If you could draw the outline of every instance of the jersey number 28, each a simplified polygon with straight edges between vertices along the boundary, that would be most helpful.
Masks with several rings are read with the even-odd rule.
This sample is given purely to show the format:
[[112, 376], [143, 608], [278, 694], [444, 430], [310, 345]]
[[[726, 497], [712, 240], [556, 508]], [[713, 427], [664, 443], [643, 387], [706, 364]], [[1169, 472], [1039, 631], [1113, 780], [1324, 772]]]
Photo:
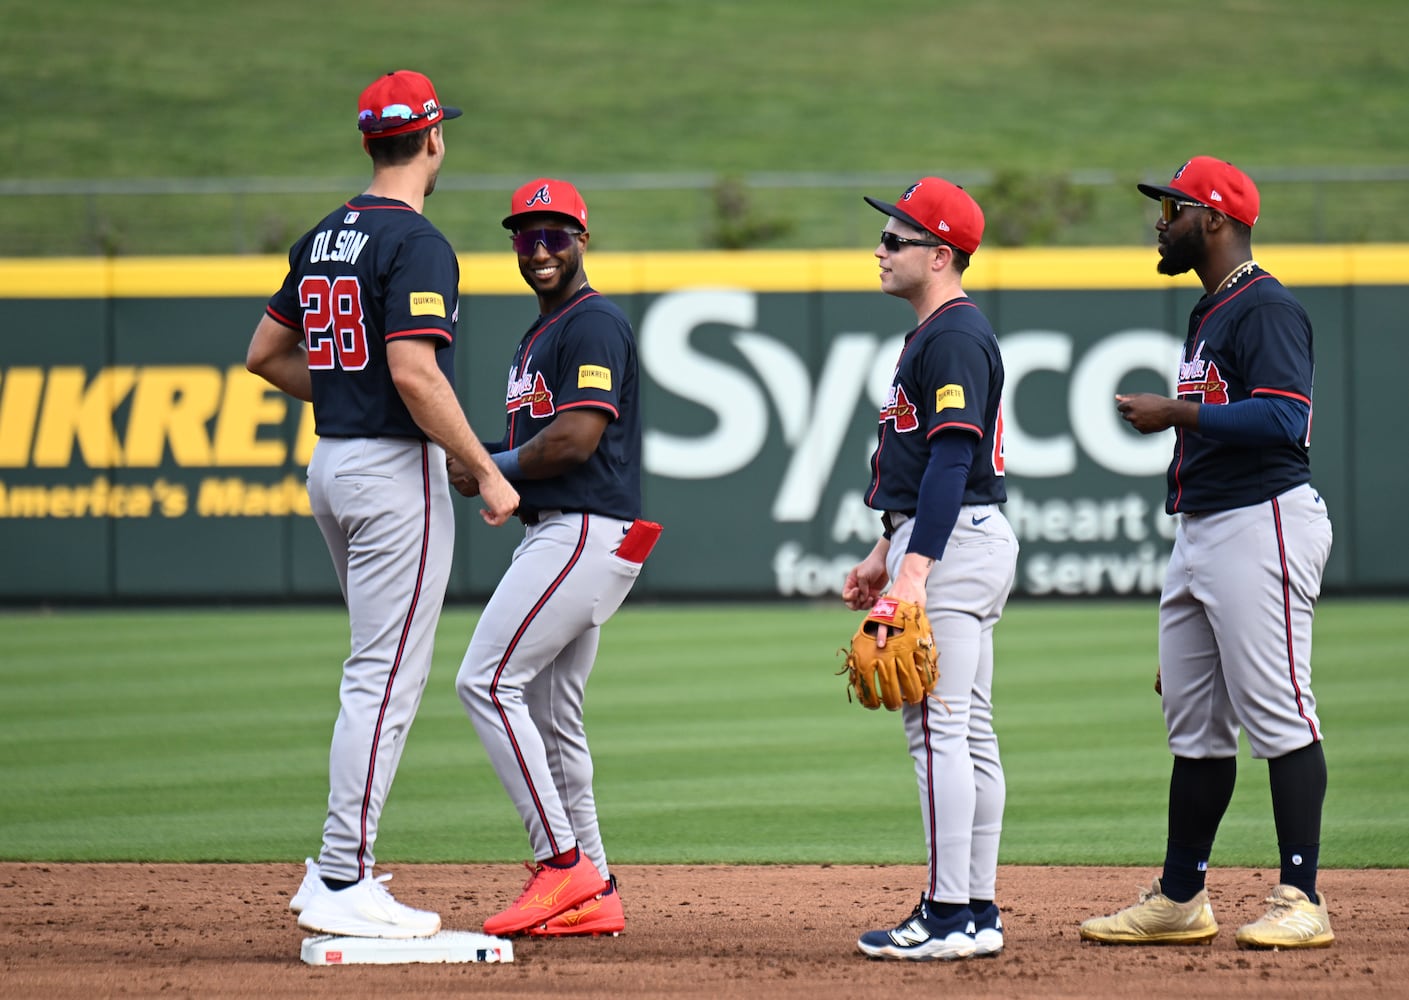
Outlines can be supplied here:
[[313, 370], [325, 370], [339, 367], [348, 371], [362, 370], [368, 363], [369, 353], [358, 278], [350, 276], [331, 278], [324, 276], [306, 276], [300, 281], [299, 291], [309, 368]]

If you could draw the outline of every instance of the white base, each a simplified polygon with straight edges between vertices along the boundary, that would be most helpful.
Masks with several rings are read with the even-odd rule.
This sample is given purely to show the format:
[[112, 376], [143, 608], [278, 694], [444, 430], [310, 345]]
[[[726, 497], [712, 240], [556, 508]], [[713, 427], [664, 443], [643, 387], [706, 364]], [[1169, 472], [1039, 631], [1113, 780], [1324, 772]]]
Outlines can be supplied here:
[[309, 965], [391, 964], [420, 963], [505, 963], [513, 961], [513, 947], [509, 940], [479, 933], [460, 931], [442, 931], [433, 936], [403, 940], [325, 935], [304, 938], [301, 949], [301, 959]]

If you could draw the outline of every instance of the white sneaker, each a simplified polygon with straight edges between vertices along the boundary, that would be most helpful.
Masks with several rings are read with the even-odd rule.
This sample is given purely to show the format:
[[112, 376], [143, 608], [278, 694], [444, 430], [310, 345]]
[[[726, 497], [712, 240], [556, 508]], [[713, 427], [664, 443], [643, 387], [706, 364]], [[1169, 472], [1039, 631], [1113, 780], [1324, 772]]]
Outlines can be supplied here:
[[306, 872], [298, 889], [290, 900], [289, 909], [295, 914], [301, 913], [313, 899], [315, 895], [326, 888], [321, 879], [318, 864], [312, 857], [305, 859]]
[[440, 931], [441, 921], [438, 913], [415, 909], [394, 900], [384, 883], [392, 877], [386, 874], [375, 877], [368, 876], [347, 889], [335, 891], [329, 890], [316, 893], [299, 916], [298, 925], [305, 930], [341, 936], [404, 939], [433, 936]]

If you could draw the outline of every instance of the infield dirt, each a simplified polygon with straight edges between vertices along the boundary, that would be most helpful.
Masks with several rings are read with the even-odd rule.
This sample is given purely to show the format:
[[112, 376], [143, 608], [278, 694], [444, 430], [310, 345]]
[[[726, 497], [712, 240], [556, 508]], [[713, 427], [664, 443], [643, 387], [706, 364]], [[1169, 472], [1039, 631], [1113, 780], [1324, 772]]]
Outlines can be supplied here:
[[[1079, 921], [1132, 904], [1157, 870], [1004, 866], [998, 880], [1008, 946], [997, 958], [946, 963], [871, 961], [855, 950], [858, 933], [898, 923], [916, 903], [924, 871], [910, 866], [617, 866], [628, 929], [618, 938], [541, 940], [517, 937], [513, 964], [310, 967], [299, 960], [302, 938], [286, 903], [302, 876], [302, 865], [0, 863], [0, 990], [7, 998], [184, 997], [363, 997], [460, 995], [577, 1000], [617, 997], [898, 1000], [902, 997], [955, 995], [970, 998], [1127, 998], [1131, 997], [1354, 998], [1409, 996], [1409, 870], [1328, 870], [1320, 878], [1338, 940], [1328, 949], [1275, 952], [1239, 951], [1232, 938], [1238, 925], [1261, 915], [1276, 873], [1239, 869], [1217, 870], [1210, 875], [1210, 897], [1222, 930], [1211, 946], [1105, 947], [1078, 941]], [[518, 894], [525, 871], [512, 865], [391, 865], [396, 896], [414, 906], [438, 909], [448, 929], [473, 930]]]

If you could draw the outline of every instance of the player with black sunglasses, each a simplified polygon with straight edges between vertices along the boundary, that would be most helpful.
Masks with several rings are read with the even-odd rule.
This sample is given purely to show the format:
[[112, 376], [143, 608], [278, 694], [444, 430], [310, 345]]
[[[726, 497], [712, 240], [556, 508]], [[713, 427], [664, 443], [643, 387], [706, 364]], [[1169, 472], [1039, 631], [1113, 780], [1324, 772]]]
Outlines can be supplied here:
[[939, 680], [931, 697], [901, 710], [917, 774], [928, 858], [927, 881], [918, 907], [895, 928], [864, 933], [857, 945], [872, 958], [949, 959], [996, 955], [1005, 946], [1000, 915], [994, 899], [1005, 784], [992, 718], [993, 632], [1015, 579], [1018, 543], [1000, 507], [1005, 501], [1001, 407], [1004, 371], [996, 337], [984, 315], [962, 289], [962, 276], [982, 238], [984, 222], [981, 208], [962, 188], [935, 176], [914, 183], [894, 205], [867, 197], [867, 203], [889, 216], [876, 250], [882, 291], [911, 303], [919, 326], [906, 336], [880, 420], [866, 504], [881, 512], [883, 536], [844, 581], [842, 600], [853, 610], [871, 609], [883, 594], [925, 606], [939, 653]]
[[1159, 605], [1158, 679], [1171, 757], [1165, 854], [1161, 874], [1131, 907], [1081, 923], [1081, 938], [1105, 944], [1209, 943], [1219, 932], [1206, 886], [1214, 841], [1235, 789], [1240, 739], [1245, 737], [1254, 758], [1267, 760], [1280, 869], [1263, 917], [1241, 926], [1234, 937], [1240, 948], [1275, 949], [1327, 947], [1335, 941], [1325, 897], [1318, 891], [1322, 814], [1328, 779], [1318, 701], [1312, 690], [1312, 635], [1315, 609], [1334, 536], [1326, 502], [1311, 483], [1310, 449], [1313, 422], [1314, 340], [1310, 317], [1294, 294], [1253, 259], [1252, 240], [1262, 203], [1253, 178], [1231, 163], [1205, 154], [1186, 161], [1166, 184], [1137, 184], [1139, 192], [1160, 202], [1157, 272], [1168, 276], [1195, 272], [1205, 292], [1192, 309], [1170, 396], [1142, 392], [1114, 396], [1119, 415], [1142, 435], [1173, 430], [1165, 509], [1175, 520], [1174, 542]]
[[[573, 184], [543, 177], [517, 189], [505, 220], [521, 275], [538, 297], [539, 314], [518, 344], [508, 375], [506, 437], [487, 446], [495, 463], [520, 492], [525, 536], [477, 624], [457, 678], [457, 691], [528, 832], [533, 853], [532, 875], [519, 899], [484, 923], [486, 933], [552, 936], [619, 934], [625, 925], [622, 903], [606, 861], [593, 793], [593, 766], [583, 723], [584, 693], [596, 657], [600, 628], [625, 600], [662, 528], [640, 519], [642, 438], [637, 347], [624, 312], [590, 286], [582, 262], [589, 240], [587, 206]], [[465, 470], [451, 466], [451, 482], [472, 496], [477, 486]]]

